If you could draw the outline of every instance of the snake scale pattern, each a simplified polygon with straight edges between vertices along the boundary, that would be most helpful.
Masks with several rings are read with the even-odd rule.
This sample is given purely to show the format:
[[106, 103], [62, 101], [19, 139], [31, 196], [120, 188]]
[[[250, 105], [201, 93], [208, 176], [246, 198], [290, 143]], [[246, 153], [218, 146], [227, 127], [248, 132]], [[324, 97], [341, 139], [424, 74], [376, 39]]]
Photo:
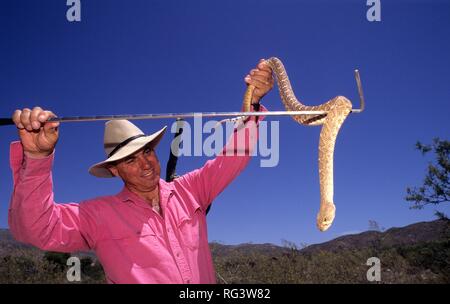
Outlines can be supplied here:
[[[286, 71], [282, 62], [277, 57], [272, 57], [265, 62], [271, 67], [276, 79], [282, 101], [287, 111], [326, 111], [328, 114], [317, 114], [293, 115], [292, 118], [297, 122], [303, 125], [310, 126], [322, 125], [319, 141], [318, 165], [319, 169], [320, 189], [321, 198], [319, 211], [317, 217], [317, 226], [320, 231], [326, 231], [331, 225], [335, 217], [336, 208], [333, 199], [334, 192], [333, 175], [333, 161], [335, 144], [338, 133], [344, 121], [352, 110], [352, 104], [346, 97], [338, 96], [320, 105], [314, 106], [308, 106], [301, 103], [295, 96]], [[250, 84], [245, 93], [243, 104], [243, 111], [247, 112], [250, 111], [251, 96], [255, 88]]]

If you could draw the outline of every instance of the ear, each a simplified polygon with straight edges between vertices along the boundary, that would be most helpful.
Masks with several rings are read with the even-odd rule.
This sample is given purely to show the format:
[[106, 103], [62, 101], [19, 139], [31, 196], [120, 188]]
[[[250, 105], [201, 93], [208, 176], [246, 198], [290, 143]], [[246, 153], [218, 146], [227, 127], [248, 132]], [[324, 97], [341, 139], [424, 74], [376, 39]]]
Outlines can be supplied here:
[[117, 177], [118, 175], [118, 170], [115, 165], [111, 164], [109, 164], [108, 163], [107, 168], [111, 173], [112, 175]]

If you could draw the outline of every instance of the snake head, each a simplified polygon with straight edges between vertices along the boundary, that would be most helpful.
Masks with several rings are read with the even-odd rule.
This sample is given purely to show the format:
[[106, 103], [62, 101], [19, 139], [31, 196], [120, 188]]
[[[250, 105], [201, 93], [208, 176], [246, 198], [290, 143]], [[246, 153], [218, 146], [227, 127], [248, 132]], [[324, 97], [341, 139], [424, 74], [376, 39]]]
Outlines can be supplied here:
[[331, 202], [332, 203], [328, 203], [322, 204], [319, 212], [317, 216], [317, 226], [320, 231], [326, 231], [331, 225], [332, 224], [335, 217], [335, 209], [336, 211], [335, 205]]

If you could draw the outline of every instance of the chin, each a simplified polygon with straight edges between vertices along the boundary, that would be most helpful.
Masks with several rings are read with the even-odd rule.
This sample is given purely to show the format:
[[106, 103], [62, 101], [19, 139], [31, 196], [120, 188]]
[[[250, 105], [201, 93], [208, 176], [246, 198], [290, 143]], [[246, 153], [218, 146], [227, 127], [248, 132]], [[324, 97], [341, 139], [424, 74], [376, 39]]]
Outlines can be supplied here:
[[159, 182], [159, 176], [155, 176], [155, 177], [148, 178], [143, 181], [142, 184], [145, 187], [149, 187], [150, 185], [152, 189], [157, 186], [158, 186]]

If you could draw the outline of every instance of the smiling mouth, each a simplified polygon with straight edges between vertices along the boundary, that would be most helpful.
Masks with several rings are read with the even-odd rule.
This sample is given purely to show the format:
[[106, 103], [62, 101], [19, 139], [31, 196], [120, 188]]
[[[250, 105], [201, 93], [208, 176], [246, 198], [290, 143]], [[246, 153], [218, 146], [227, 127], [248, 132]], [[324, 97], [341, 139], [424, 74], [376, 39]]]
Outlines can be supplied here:
[[154, 170], [151, 170], [142, 175], [142, 177], [149, 177], [154, 175]]

